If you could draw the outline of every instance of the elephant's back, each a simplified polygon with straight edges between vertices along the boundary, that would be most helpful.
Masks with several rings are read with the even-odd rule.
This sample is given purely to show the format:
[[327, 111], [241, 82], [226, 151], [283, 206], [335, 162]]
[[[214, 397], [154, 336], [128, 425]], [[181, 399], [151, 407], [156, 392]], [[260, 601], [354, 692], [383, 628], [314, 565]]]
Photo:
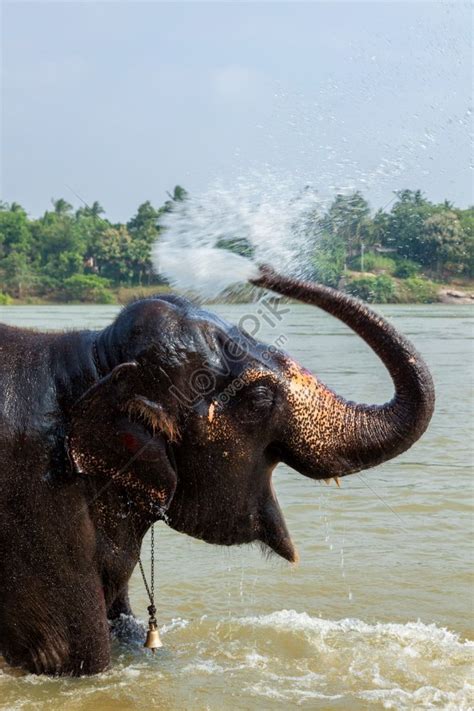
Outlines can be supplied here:
[[55, 396], [50, 364], [50, 345], [53, 335], [20, 329], [0, 324], [0, 453], [3, 459], [16, 440], [24, 440], [32, 435], [40, 436], [49, 418], [48, 414], [55, 410]]

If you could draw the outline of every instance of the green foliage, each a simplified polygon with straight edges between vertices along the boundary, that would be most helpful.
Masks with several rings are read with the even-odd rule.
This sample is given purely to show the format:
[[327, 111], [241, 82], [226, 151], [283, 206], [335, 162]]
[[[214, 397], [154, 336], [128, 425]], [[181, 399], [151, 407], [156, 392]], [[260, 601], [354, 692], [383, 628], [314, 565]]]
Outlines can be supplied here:
[[110, 283], [108, 280], [96, 275], [84, 275], [76, 274], [65, 279], [63, 285], [63, 295], [66, 301], [74, 301], [98, 303], [105, 304], [114, 303], [113, 295], [108, 290]]
[[352, 269], [359, 271], [393, 274], [397, 268], [397, 264], [394, 259], [372, 252], [364, 253], [363, 261], [360, 256], [352, 258], [350, 264]]
[[0, 261], [0, 275], [2, 288], [7, 290], [10, 294], [16, 297], [21, 298], [36, 284], [37, 278], [26, 253], [12, 251]]
[[455, 210], [448, 201], [440, 204], [434, 204], [427, 200], [420, 191], [405, 190], [396, 194], [398, 198], [389, 214], [379, 211], [374, 218], [374, 233], [381, 244], [396, 248], [399, 257], [415, 262], [430, 274], [439, 277], [447, 277], [455, 275], [473, 276], [473, 261], [474, 251], [471, 219], [469, 214], [472, 210]]
[[346, 285], [346, 291], [352, 295], [370, 303], [390, 303], [395, 301], [396, 291], [396, 285], [393, 279], [386, 275], [380, 275], [378, 276], [366, 276], [353, 279]]
[[420, 265], [408, 259], [400, 259], [396, 264], [395, 269], [393, 273], [395, 277], [402, 279], [406, 279], [415, 276], [420, 270]]
[[418, 276], [414, 276], [403, 280], [399, 283], [397, 291], [398, 295], [397, 301], [403, 303], [435, 303], [438, 299], [438, 293], [439, 287], [428, 279]]
[[71, 204], [61, 198], [56, 200], [55, 199], [51, 200], [53, 205], [55, 214], [60, 216], [64, 216], [70, 214], [73, 208]]
[[465, 262], [467, 254], [463, 239], [464, 235], [461, 223], [456, 213], [451, 210], [443, 210], [432, 215], [425, 220], [422, 240], [425, 247], [422, 263], [428, 267], [434, 273], [440, 276], [443, 272], [456, 273], [462, 273], [465, 269]]
[[141, 286], [143, 283], [150, 284], [153, 274], [152, 266], [150, 258], [152, 244], [157, 240], [159, 234], [158, 219], [160, 215], [160, 211], [156, 210], [148, 200], [139, 206], [137, 213], [127, 224], [127, 229], [130, 236], [127, 252], [131, 281]]
[[313, 260], [314, 276], [317, 281], [328, 286], [337, 287], [343, 274], [346, 254], [344, 244], [341, 238], [336, 236], [332, 237], [327, 233], [322, 235], [314, 254]]
[[[343, 253], [342, 262], [352, 270], [394, 276], [400, 279], [407, 279], [422, 275], [447, 280], [453, 277], [474, 278], [474, 207], [464, 210], [456, 209], [447, 200], [440, 204], [431, 203], [420, 191], [403, 190], [397, 193], [395, 201], [389, 213], [379, 209], [372, 218], [369, 213], [367, 204], [359, 193], [348, 196], [337, 196], [324, 215], [314, 218], [313, 234], [323, 234], [323, 242], [330, 235], [337, 239]], [[339, 267], [341, 256], [340, 250], [336, 261], [316, 240], [314, 255], [315, 276], [325, 283], [334, 286], [340, 281], [341, 272]], [[378, 288], [374, 281], [358, 282], [351, 287], [362, 297], [370, 300], [391, 301], [398, 296], [389, 293], [389, 289]], [[418, 285], [400, 291], [402, 295], [420, 293], [422, 300], [432, 299], [433, 290], [428, 289], [424, 281], [422, 286]], [[390, 250], [391, 256], [382, 255], [383, 250]]]
[[70, 278], [78, 276], [104, 278], [117, 287], [123, 286], [130, 287], [158, 285], [164, 280], [153, 273], [150, 255], [152, 246], [160, 235], [159, 216], [188, 197], [183, 187], [176, 186], [170, 198], [159, 210], [148, 201], [141, 204], [136, 213], [127, 224], [112, 225], [104, 216], [104, 209], [97, 200], [90, 206], [85, 205], [74, 212], [72, 206], [63, 198], [52, 200], [52, 209], [46, 211], [39, 219], [29, 219], [25, 211], [17, 204], [0, 203], [0, 289], [17, 298], [48, 297], [62, 293], [64, 298], [109, 301], [111, 296], [99, 288], [99, 284]]
[[464, 265], [465, 263], [465, 274], [469, 275], [469, 277], [474, 278], [474, 207], [471, 207], [465, 210], [456, 210], [456, 213], [460, 222], [463, 234], [463, 240], [465, 252]]
[[346, 256], [350, 257], [360, 253], [362, 244], [366, 245], [371, 243], [371, 229], [370, 210], [367, 200], [357, 191], [349, 196], [338, 194], [326, 213], [319, 221], [318, 227], [326, 237], [331, 236], [344, 246]]
[[98, 201], [94, 201], [94, 203], [90, 206], [86, 205], [78, 209], [76, 213], [76, 217], [90, 217], [94, 219], [92, 220], [97, 220], [101, 215], [105, 213], [105, 211]]
[[4, 209], [0, 210], [0, 258], [6, 256], [11, 252], [27, 252], [30, 246], [31, 240], [31, 235], [27, 216], [24, 210], [15, 204], [8, 210]]
[[176, 204], [184, 201], [188, 198], [188, 194], [186, 190], [181, 186], [177, 185], [174, 189], [173, 194], [167, 193], [169, 197], [169, 201], [166, 201], [162, 209], [163, 212], [171, 212], [175, 208]]
[[[459, 210], [447, 201], [434, 205], [419, 191], [404, 190], [397, 193], [389, 211], [379, 210], [372, 216], [366, 199], [358, 192], [348, 195], [339, 194], [323, 213], [317, 197], [294, 229], [298, 236], [305, 234], [311, 247], [310, 264], [314, 278], [332, 287], [338, 287], [348, 268], [373, 274], [350, 280], [347, 290], [370, 301], [388, 302], [392, 300], [429, 302], [436, 299], [437, 286], [424, 277], [447, 280], [452, 277], [466, 279], [474, 277], [474, 207]], [[178, 184], [161, 207], [157, 208], [149, 201], [143, 202], [126, 224], [113, 224], [106, 217], [102, 206], [97, 200], [76, 210], [63, 198], [53, 200], [51, 208], [38, 218], [31, 218], [18, 203], [0, 203], [0, 293], [2, 298], [35, 299], [41, 297], [110, 302], [109, 285], [117, 289], [147, 289], [164, 283], [163, 278], [153, 272], [150, 258], [151, 248], [164, 228], [159, 219], [189, 198], [187, 192]], [[228, 239], [224, 235], [217, 246], [251, 258], [255, 252], [245, 237]], [[383, 250], [391, 249], [389, 257]]]
[[434, 205], [424, 198], [423, 194], [419, 191], [404, 190], [397, 193], [398, 200], [393, 205], [391, 211], [387, 216], [380, 234], [382, 244], [391, 247], [396, 247], [399, 256], [418, 262], [423, 264], [424, 247], [423, 243], [424, 223], [434, 212]]
[[85, 268], [89, 270], [97, 269], [99, 275], [111, 280], [115, 285], [132, 285], [135, 276], [132, 254], [132, 237], [124, 224], [116, 227], [107, 226], [103, 229], [94, 244], [89, 247], [88, 253], [90, 266]]
[[12, 301], [11, 297], [9, 295], [2, 292], [0, 292], [0, 305], [7, 305], [11, 303]]

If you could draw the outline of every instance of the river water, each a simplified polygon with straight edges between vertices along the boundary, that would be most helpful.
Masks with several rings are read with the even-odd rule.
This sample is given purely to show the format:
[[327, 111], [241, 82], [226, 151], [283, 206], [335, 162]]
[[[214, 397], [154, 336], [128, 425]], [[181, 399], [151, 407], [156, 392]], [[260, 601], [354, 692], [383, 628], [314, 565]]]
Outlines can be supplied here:
[[[50, 709], [95, 711], [156, 708], [169, 710], [284, 709], [300, 706], [307, 709], [470, 709], [474, 703], [470, 686], [474, 648], [472, 626], [472, 447], [471, 443], [473, 335], [470, 307], [442, 305], [378, 306], [379, 310], [414, 341], [432, 369], [437, 389], [437, 410], [427, 434], [408, 453], [376, 469], [343, 479], [340, 489], [311, 481], [280, 465], [274, 475], [275, 487], [302, 561], [295, 567], [248, 546], [234, 549], [213, 547], [175, 532], [162, 523], [157, 526], [158, 588], [158, 615], [164, 647], [154, 656], [143, 651], [139, 634], [127, 649], [114, 644], [112, 669], [94, 678], [70, 679], [39, 678], [13, 671], [0, 661], [0, 708], [5, 709]], [[342, 324], [313, 308], [297, 305], [274, 327], [260, 319], [259, 338], [272, 343], [282, 335], [287, 339], [284, 347], [344, 397], [379, 403], [391, 397], [391, 382], [376, 358], [363, 343]], [[0, 321], [39, 328], [99, 328], [110, 322], [118, 308], [108, 306], [0, 307]], [[252, 305], [221, 305], [211, 307], [235, 323], [258, 308]], [[138, 618], [146, 617], [146, 597], [137, 571], [132, 582], [132, 602]], [[143, 553], [146, 567], [150, 548], [145, 544]]]

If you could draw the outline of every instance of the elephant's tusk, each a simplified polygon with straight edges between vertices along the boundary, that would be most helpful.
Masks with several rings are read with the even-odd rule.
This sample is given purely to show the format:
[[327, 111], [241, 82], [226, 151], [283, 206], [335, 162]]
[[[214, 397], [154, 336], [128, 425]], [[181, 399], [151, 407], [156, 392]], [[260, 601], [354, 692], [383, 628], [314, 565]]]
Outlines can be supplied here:
[[323, 479], [323, 481], [327, 484], [325, 485], [330, 485], [330, 484], [333, 478], [338, 488], [340, 488], [341, 484], [340, 485], [340, 480], [338, 476], [337, 476], [326, 479]]

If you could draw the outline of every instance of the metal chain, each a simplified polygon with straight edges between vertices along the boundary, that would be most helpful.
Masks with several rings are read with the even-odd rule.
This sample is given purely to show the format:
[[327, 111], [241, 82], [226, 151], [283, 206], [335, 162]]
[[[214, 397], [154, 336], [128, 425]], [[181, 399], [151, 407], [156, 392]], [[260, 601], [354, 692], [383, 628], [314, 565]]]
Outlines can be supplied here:
[[155, 545], [154, 524], [151, 525], [151, 555], [150, 578], [150, 587], [149, 585], [144, 570], [142, 561], [140, 555], [138, 560], [143, 582], [150, 601], [150, 604], [147, 609], [153, 622], [155, 619], [156, 608], [154, 602], [154, 579], [155, 557]]
[[154, 524], [152, 524], [151, 529], [151, 566], [150, 570], [151, 584], [151, 600], [154, 605], [154, 590], [155, 574], [154, 576], [155, 570], [155, 535]]

